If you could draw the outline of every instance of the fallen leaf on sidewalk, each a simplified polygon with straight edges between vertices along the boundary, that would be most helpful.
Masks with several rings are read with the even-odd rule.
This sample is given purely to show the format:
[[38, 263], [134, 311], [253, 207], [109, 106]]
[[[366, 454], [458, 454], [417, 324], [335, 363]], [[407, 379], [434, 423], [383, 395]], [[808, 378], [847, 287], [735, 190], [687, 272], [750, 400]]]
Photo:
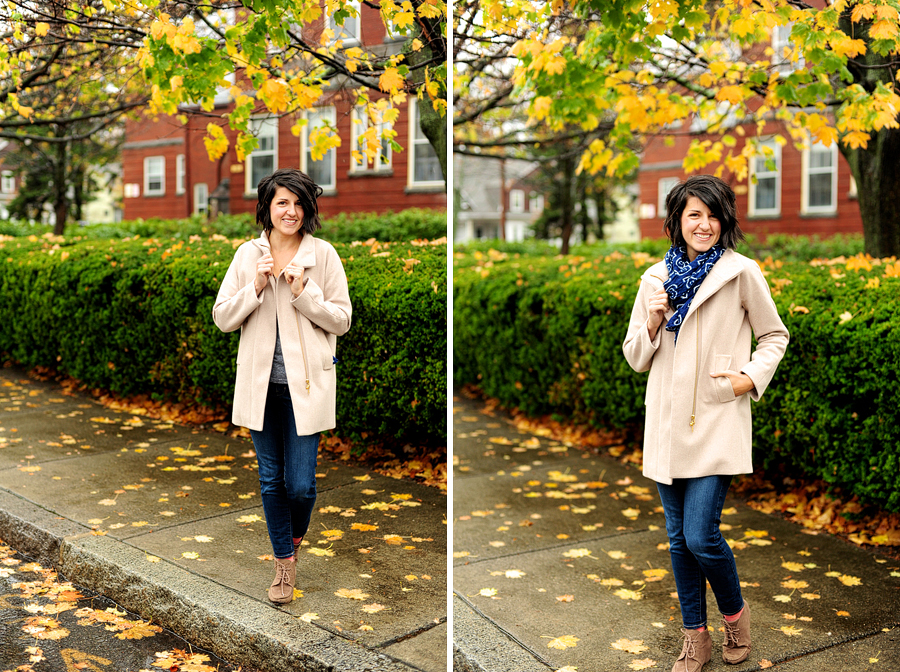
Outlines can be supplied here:
[[319, 618], [318, 614], [314, 612], [307, 612], [297, 618], [305, 622], [310, 623], [314, 620], [318, 620]]
[[650, 649], [646, 645], [645, 647], [643, 640], [632, 640], [625, 638], [621, 638], [611, 644], [611, 648], [624, 651], [630, 653], [637, 654]]
[[365, 593], [360, 589], [357, 588], [353, 589], [342, 588], [334, 593], [336, 596], [356, 600], [363, 600], [369, 597], [369, 595]]
[[580, 639], [572, 635], [566, 635], [551, 640], [548, 644], [548, 648], [553, 648], [561, 650], [564, 650], [568, 648], [575, 647]]
[[657, 664], [657, 661], [648, 658], [646, 659], [641, 659], [635, 660], [629, 663], [628, 667], [633, 670], [644, 670], [653, 667]]
[[573, 595], [568, 594], [566, 595], [557, 596], [556, 599], [557, 601], [566, 603], [571, 602], [575, 599]]
[[799, 636], [803, 629], [792, 625], [786, 625], [779, 628], [785, 635], [792, 637]]

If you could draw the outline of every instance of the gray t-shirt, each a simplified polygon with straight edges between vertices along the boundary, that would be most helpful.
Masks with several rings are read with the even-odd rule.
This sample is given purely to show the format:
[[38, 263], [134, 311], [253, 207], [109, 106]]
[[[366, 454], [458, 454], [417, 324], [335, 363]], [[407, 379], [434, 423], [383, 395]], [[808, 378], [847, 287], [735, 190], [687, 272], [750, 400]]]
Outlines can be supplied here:
[[287, 384], [287, 379], [280, 339], [277, 322], [276, 320], [276, 340], [272, 368], [270, 376], [270, 382], [281, 384]]

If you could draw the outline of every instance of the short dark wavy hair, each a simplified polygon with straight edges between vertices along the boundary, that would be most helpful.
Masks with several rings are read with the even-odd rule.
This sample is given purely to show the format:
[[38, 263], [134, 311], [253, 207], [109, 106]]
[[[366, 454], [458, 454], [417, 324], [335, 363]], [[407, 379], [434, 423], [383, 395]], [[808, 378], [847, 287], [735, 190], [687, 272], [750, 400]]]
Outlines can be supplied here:
[[689, 197], [693, 196], [701, 200], [719, 220], [721, 228], [719, 243], [727, 249], [735, 249], [738, 243], [744, 240], [744, 235], [738, 223], [735, 192], [726, 182], [712, 175], [695, 175], [673, 187], [666, 197], [666, 208], [667, 212], [663, 228], [664, 232], [674, 245], [686, 249], [686, 244], [681, 231], [681, 219]]
[[292, 168], [283, 168], [260, 180], [258, 187], [258, 199], [256, 211], [256, 222], [268, 235], [273, 227], [270, 214], [270, 207], [278, 187], [285, 187], [299, 198], [303, 213], [302, 232], [311, 234], [322, 228], [318, 212], [317, 198], [321, 196], [323, 191], [308, 175], [299, 170]]

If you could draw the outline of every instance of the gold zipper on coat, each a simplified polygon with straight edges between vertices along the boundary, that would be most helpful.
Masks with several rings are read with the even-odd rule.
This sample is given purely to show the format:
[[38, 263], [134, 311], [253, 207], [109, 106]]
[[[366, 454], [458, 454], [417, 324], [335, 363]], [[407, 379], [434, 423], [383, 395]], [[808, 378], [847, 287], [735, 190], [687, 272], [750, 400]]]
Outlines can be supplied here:
[[295, 308], [294, 310], [297, 323], [298, 335], [300, 339], [301, 349], [301, 353], [303, 358], [306, 376], [306, 388], [307, 394], [310, 394], [309, 366], [308, 365], [307, 356], [299, 320], [299, 315]]
[[693, 401], [692, 412], [690, 421], [690, 425], [692, 433], [695, 424], [698, 380], [699, 380], [700, 348], [700, 317], [699, 312], [700, 310], [699, 305], [696, 312], [697, 323], [696, 356], [695, 373], [695, 377], [693, 395]]

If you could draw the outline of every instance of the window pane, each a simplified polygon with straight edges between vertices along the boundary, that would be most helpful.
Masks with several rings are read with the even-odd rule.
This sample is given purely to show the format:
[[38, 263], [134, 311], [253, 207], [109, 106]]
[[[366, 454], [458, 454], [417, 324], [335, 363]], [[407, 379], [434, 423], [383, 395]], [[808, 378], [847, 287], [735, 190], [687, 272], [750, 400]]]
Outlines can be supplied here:
[[251, 157], [252, 172], [251, 179], [251, 185], [253, 189], [257, 188], [260, 181], [265, 177], [275, 171], [274, 162], [274, 156], [270, 155], [259, 156], [253, 155]]
[[321, 160], [315, 161], [308, 159], [307, 164], [307, 173], [313, 180], [317, 184], [321, 186], [329, 186], [333, 184], [331, 173], [331, 155], [333, 150], [329, 150]]
[[776, 178], [771, 177], [769, 178], [760, 178], [756, 186], [755, 197], [755, 208], [758, 210], [774, 210], [776, 207]]
[[829, 172], [822, 174], [809, 175], [809, 207], [830, 207], [832, 204], [832, 176]]
[[415, 166], [414, 177], [414, 182], [433, 182], [442, 181], [443, 179], [438, 158], [433, 148], [430, 144], [421, 143], [416, 143], [414, 147], [415, 156], [414, 161]]
[[809, 160], [810, 169], [823, 168], [830, 168], [832, 165], [832, 153], [830, 149], [820, 150], [813, 149], [810, 153]]

